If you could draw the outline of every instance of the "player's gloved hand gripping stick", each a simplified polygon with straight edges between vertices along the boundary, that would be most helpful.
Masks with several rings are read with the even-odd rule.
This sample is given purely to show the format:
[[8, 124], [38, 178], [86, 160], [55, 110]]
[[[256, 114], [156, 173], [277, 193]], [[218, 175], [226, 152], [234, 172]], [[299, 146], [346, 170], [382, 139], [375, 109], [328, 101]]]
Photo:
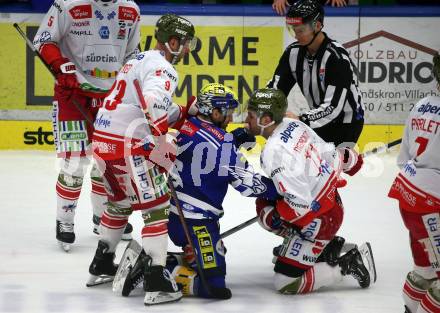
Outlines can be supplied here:
[[[22, 30], [17, 23], [12, 24], [14, 27], [25, 41], [27, 46], [33, 51], [45, 66], [50, 73], [51, 73], [56, 80], [57, 76], [49, 65], [45, 61], [40, 54], [26, 35]], [[93, 121], [91, 117], [87, 113], [81, 105], [74, 99], [72, 99], [72, 102], [76, 108], [83, 116], [90, 125], [92, 128], [93, 126]], [[85, 84], [82, 85], [78, 85], [78, 86], [81, 90], [88, 91], [92, 91], [89, 85], [82, 86]], [[65, 78], [64, 77], [63, 83], [70, 83], [68, 82], [64, 82]], [[101, 90], [101, 92], [105, 92], [107, 91]]]

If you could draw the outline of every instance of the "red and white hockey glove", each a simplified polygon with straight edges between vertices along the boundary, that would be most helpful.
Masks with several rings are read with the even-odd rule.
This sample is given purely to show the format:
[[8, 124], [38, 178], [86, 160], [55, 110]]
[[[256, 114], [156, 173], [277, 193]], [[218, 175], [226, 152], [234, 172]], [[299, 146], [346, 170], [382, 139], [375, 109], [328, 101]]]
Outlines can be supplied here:
[[183, 257], [183, 259], [190, 265], [194, 264], [196, 256], [194, 252], [194, 251], [189, 244], [188, 244], [183, 247], [184, 254]]
[[62, 58], [54, 61], [51, 66], [57, 74], [56, 75], [57, 86], [63, 89], [71, 90], [79, 88], [79, 83], [75, 74], [76, 73], [76, 69], [75, 65], [66, 58]]
[[286, 228], [284, 223], [281, 219], [275, 207], [275, 203], [267, 200], [263, 198], [256, 198], [256, 209], [258, 217], [258, 222], [262, 228], [279, 236], [284, 237], [288, 232], [288, 228]]
[[179, 106], [181, 109], [181, 114], [178, 120], [174, 122], [171, 126], [173, 128], [177, 130], [180, 130], [186, 119], [189, 117], [197, 115], [198, 111], [197, 99], [195, 96], [191, 96], [188, 100], [186, 106], [187, 107], [183, 107]]
[[351, 176], [355, 175], [361, 168], [363, 164], [363, 157], [354, 150], [349, 148], [338, 148], [339, 151], [342, 157], [342, 168], [343, 172]]
[[199, 110], [198, 104], [197, 103], [197, 99], [195, 96], [191, 96], [188, 100], [186, 105], [185, 110], [187, 117], [191, 116], [195, 116], [198, 114]]
[[172, 167], [174, 162], [176, 158], [177, 151], [177, 147], [176, 138], [174, 134], [167, 133], [167, 134], [154, 137], [156, 138], [155, 145], [148, 158], [152, 162], [164, 170], [168, 173]]
[[62, 56], [61, 52], [59, 48], [56, 44], [52, 43], [48, 43], [41, 46], [40, 50], [40, 54], [47, 64], [51, 67], [52, 71], [56, 78], [56, 92], [59, 96], [64, 97], [70, 97], [73, 90], [79, 88], [79, 84], [75, 75], [76, 71], [76, 66], [68, 59]]

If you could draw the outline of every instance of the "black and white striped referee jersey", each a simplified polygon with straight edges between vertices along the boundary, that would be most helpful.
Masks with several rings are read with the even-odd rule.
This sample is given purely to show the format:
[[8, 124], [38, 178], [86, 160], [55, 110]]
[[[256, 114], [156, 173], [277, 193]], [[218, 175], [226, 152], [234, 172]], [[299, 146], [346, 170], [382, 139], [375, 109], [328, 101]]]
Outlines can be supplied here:
[[349, 124], [363, 120], [364, 113], [361, 105], [362, 97], [357, 85], [353, 64], [346, 49], [339, 43], [329, 38], [324, 32], [325, 38], [315, 56], [310, 56], [306, 48], [295, 42], [288, 46], [282, 55], [273, 77], [266, 87], [282, 90], [287, 96], [297, 82], [311, 110], [300, 115], [299, 119], [314, 129], [329, 125], [333, 123], [340, 124]]

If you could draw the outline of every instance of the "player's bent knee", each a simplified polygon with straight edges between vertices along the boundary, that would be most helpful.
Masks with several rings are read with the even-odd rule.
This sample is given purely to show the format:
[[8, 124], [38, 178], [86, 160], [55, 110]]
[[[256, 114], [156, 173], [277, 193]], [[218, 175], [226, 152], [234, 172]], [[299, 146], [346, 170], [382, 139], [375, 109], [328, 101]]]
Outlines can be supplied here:
[[301, 293], [301, 289], [303, 278], [303, 274], [307, 271], [304, 269], [302, 269], [284, 262], [278, 258], [275, 264], [275, 268], [274, 269], [275, 273], [274, 278], [274, 283], [275, 289], [281, 293], [286, 294], [296, 294]]
[[286, 275], [279, 273], [275, 273], [274, 278], [274, 283], [275, 289], [279, 292], [283, 294], [299, 294], [302, 281], [302, 277], [290, 277]]

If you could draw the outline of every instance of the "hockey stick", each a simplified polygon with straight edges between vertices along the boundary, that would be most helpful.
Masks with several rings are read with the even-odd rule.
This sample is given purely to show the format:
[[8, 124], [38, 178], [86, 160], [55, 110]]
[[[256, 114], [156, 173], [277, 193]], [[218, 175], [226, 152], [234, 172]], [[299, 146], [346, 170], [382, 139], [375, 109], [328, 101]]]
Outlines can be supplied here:
[[[54, 79], [56, 79], [56, 75], [55, 74], [51, 68], [45, 61], [37, 50], [33, 44], [22, 30], [17, 23], [14, 23], [13, 26], [18, 32], [25, 41], [27, 46], [34, 52], [47, 69], [52, 75]], [[87, 121], [93, 129], [93, 124], [94, 124], [92, 119], [84, 110], [82, 106], [74, 99], [72, 99], [72, 102], [76, 108]]]
[[[253, 224], [254, 223], [258, 220], [258, 216], [256, 216], [252, 218], [230, 229], [226, 231], [220, 235], [220, 238], [225, 238], [246, 227]], [[394, 141], [388, 143], [384, 145], [373, 149], [362, 154], [362, 157], [367, 157], [373, 154], [375, 154], [383, 151], [399, 144], [403, 141], [402, 140], [401, 138]]]
[[220, 238], [223, 239], [236, 232], [254, 223], [258, 220], [258, 216], [256, 216], [252, 218], [230, 229], [220, 234]]
[[[205, 277], [202, 266], [198, 257], [198, 250], [195, 249], [192, 241], [188, 227], [185, 220], [183, 211], [179, 204], [177, 195], [172, 182], [168, 179], [168, 186], [170, 190], [171, 196], [173, 199], [178, 212], [179, 218], [183, 228], [188, 244], [192, 250], [195, 254], [195, 259], [201, 282], [204, 288], [205, 288], [209, 295], [212, 295], [211, 289], [210, 289]], [[136, 78], [133, 82], [138, 97], [147, 122], [149, 125], [151, 121], [148, 112], [148, 107], [143, 96], [141, 87], [139, 82]], [[146, 129], [150, 130], [150, 135], [152, 135], [149, 127]]]
[[402, 138], [401, 138], [394, 141], [388, 143], [384, 145], [373, 149], [362, 154], [362, 157], [367, 157], [373, 154], [384, 151], [390, 148], [399, 144], [401, 144], [402, 140]]

